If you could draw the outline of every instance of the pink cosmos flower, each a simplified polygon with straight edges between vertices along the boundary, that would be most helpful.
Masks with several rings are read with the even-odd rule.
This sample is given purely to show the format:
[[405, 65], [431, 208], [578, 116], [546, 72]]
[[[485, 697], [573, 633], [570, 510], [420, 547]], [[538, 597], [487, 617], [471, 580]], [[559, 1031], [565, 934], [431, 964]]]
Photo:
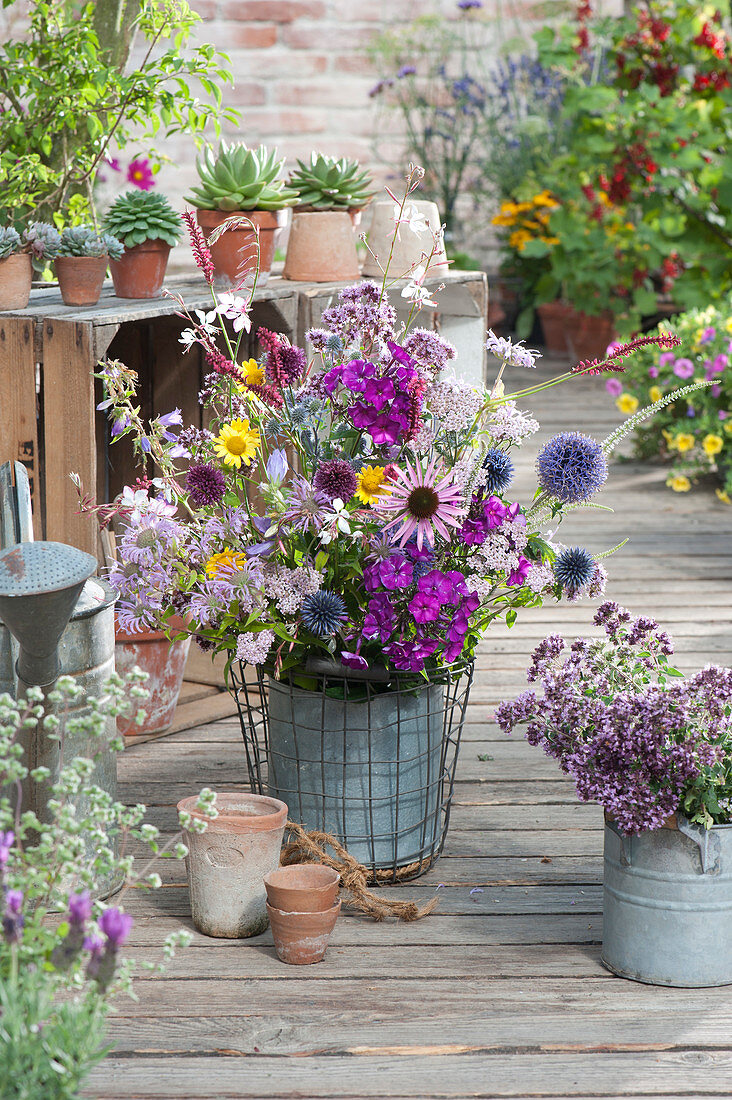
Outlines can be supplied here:
[[681, 379], [689, 379], [694, 373], [694, 364], [687, 358], [681, 358], [676, 361], [672, 371]]
[[149, 161], [145, 158], [138, 158], [131, 161], [127, 170], [127, 181], [143, 191], [147, 191], [151, 189], [155, 186], [154, 176]]
[[449, 527], [459, 527], [466, 510], [460, 486], [456, 485], [433, 458], [424, 470], [420, 461], [416, 459], [413, 467], [407, 460], [406, 469], [396, 468], [394, 479], [390, 482], [388, 495], [384, 494], [375, 507], [380, 511], [394, 513], [394, 517], [385, 524], [384, 530], [398, 526], [394, 536], [401, 546], [405, 545], [416, 531], [417, 548], [421, 551], [424, 541], [434, 545], [435, 530], [448, 542], [452, 540]]

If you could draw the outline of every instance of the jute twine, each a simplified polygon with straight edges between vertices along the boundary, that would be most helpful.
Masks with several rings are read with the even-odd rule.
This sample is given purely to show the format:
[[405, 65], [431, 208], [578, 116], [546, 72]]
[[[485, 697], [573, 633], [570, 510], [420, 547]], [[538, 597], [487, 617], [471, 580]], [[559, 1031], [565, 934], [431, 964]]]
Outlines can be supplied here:
[[[439, 901], [436, 897], [421, 908], [411, 902], [384, 899], [368, 889], [366, 884], [371, 880], [393, 878], [392, 872], [387, 870], [378, 871], [373, 875], [350, 854], [335, 837], [328, 833], [317, 831], [307, 832], [302, 825], [288, 821], [286, 828], [290, 837], [281, 854], [281, 864], [319, 863], [338, 871], [341, 877], [341, 888], [350, 895], [343, 903], [365, 914], [376, 921], [381, 921], [390, 916], [409, 922], [421, 919], [433, 911]], [[419, 865], [415, 864], [401, 869], [402, 878], [413, 873]]]

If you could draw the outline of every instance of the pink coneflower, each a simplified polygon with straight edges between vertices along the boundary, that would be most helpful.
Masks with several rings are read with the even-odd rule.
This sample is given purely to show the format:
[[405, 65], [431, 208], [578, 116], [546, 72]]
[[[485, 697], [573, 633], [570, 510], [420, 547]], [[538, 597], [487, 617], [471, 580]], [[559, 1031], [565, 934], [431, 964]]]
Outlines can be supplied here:
[[149, 161], [145, 158], [138, 158], [131, 161], [127, 170], [127, 181], [143, 191], [147, 191], [151, 189], [155, 186], [155, 179]]
[[403, 547], [416, 531], [417, 549], [422, 549], [424, 540], [433, 545], [435, 529], [446, 541], [452, 540], [448, 526], [459, 527], [465, 514], [465, 505], [461, 488], [454, 483], [449, 476], [441, 476], [443, 472], [438, 466], [437, 461], [432, 459], [425, 470], [417, 459], [413, 467], [406, 461], [406, 469], [397, 469], [393, 479], [389, 484], [389, 492], [384, 494], [375, 506], [380, 511], [390, 511], [397, 514], [385, 525], [385, 529], [400, 525], [394, 536]]

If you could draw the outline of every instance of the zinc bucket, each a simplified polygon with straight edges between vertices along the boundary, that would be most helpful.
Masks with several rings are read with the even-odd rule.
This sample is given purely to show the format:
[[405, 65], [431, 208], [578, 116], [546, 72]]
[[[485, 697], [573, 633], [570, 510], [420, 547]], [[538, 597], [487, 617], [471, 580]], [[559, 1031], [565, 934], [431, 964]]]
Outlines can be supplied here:
[[617, 975], [650, 984], [694, 988], [732, 984], [732, 825], [703, 828], [678, 815], [666, 827], [632, 836], [622, 835], [613, 822], [605, 822], [603, 934], [602, 963]]

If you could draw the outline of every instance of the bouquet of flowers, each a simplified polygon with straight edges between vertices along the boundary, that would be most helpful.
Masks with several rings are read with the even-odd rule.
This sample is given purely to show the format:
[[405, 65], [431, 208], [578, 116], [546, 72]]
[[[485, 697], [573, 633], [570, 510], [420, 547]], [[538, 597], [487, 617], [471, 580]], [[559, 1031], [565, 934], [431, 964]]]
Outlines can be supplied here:
[[[419, 307], [431, 297], [423, 281], [439, 236], [402, 290], [409, 316], [401, 325], [389, 298], [388, 264], [381, 287], [370, 281], [346, 288], [308, 336], [314, 359], [277, 333], [259, 329], [262, 357], [240, 360], [241, 335], [250, 329], [251, 293], [216, 295], [209, 313], [180, 311], [190, 324], [180, 339], [188, 346], [200, 344], [210, 368], [201, 397], [211, 416], [207, 430], [183, 426], [178, 409], [143, 425], [135, 401], [135, 375], [116, 361], [102, 369], [114, 436], [133, 434], [139, 454], [156, 461], [159, 476], [127, 488], [118, 507], [127, 517], [110, 583], [120, 592], [117, 615], [126, 632], [159, 627], [175, 614], [184, 616], [200, 645], [280, 675], [289, 670], [303, 671], [309, 657], [332, 659], [339, 668], [403, 670], [420, 674], [471, 656], [481, 635], [496, 617], [512, 624], [520, 607], [539, 605], [544, 598], [599, 596], [606, 575], [600, 560], [582, 548], [562, 547], [550, 539], [566, 509], [587, 504], [608, 477], [607, 457], [622, 431], [601, 443], [574, 430], [550, 438], [537, 456], [538, 491], [527, 505], [512, 498], [513, 453], [540, 427], [519, 403], [558, 378], [506, 393], [502, 377], [507, 366], [534, 369], [538, 353], [489, 333], [487, 347], [501, 364], [490, 392], [473, 387], [447, 372], [457, 352], [439, 333], [411, 326]], [[614, 349], [607, 361], [582, 363], [562, 377], [622, 369], [622, 359], [645, 340]], [[213, 277], [207, 246], [191, 216], [186, 216], [198, 264], [210, 285]], [[414, 172], [395, 211], [396, 232], [421, 231], [407, 216]], [[674, 338], [666, 334], [652, 341], [673, 347]]]
[[580, 801], [598, 801], [624, 834], [659, 828], [676, 812], [705, 827], [732, 823], [732, 669], [707, 667], [686, 680], [668, 661], [673, 651], [670, 637], [649, 617], [636, 618], [612, 601], [599, 607], [593, 622], [605, 630], [606, 638], [575, 640], [568, 651], [560, 635], [549, 636], [535, 649], [527, 679], [541, 682], [543, 697], [530, 690], [498, 706], [495, 717], [506, 734], [525, 724], [527, 740], [558, 760], [562, 770], [573, 778]]

